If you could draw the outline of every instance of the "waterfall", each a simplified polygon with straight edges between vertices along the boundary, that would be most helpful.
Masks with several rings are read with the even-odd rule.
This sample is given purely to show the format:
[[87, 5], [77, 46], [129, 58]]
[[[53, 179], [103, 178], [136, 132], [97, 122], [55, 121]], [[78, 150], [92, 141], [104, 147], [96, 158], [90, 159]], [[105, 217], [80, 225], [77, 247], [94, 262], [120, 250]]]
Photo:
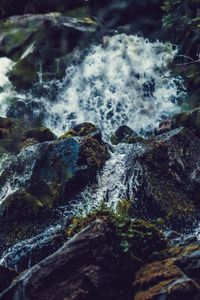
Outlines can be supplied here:
[[[30, 114], [30, 107], [27, 102], [35, 102], [35, 116], [43, 114], [43, 123], [55, 133], [59, 136], [69, 128], [74, 125], [85, 121], [92, 122], [102, 130], [104, 137], [107, 137], [121, 125], [126, 124], [139, 133], [144, 134], [157, 126], [162, 119], [181, 110], [177, 103], [183, 96], [183, 91], [179, 88], [182, 84], [181, 79], [172, 76], [168, 66], [176, 54], [177, 49], [172, 47], [169, 43], [164, 44], [158, 41], [154, 42], [150, 42], [146, 39], [134, 35], [118, 34], [111, 37], [104, 36], [102, 44], [93, 44], [82, 57], [78, 50], [71, 65], [66, 70], [66, 74], [63, 80], [47, 82], [43, 82], [43, 86], [48, 92], [46, 96], [33, 97], [31, 93], [24, 95], [21, 94], [17, 96], [26, 102], [27, 110]], [[2, 101], [0, 97], [1, 115], [4, 114], [5, 108], [2, 111]]]
[[[94, 44], [87, 50], [82, 59], [75, 60], [66, 70], [66, 75], [64, 80], [42, 83], [55, 96], [53, 100], [44, 95], [36, 98], [31, 93], [14, 95], [26, 102], [33, 101], [40, 104], [33, 112], [36, 118], [42, 112], [44, 116], [43, 123], [59, 136], [72, 126], [85, 121], [93, 123], [101, 129], [104, 137], [109, 143], [110, 134], [121, 125], [126, 124], [140, 134], [144, 134], [154, 129], [162, 119], [179, 111], [178, 101], [184, 95], [180, 87], [182, 83], [181, 79], [172, 76], [168, 66], [173, 59], [177, 51], [169, 43], [165, 44], [158, 41], [152, 43], [145, 39], [135, 35], [117, 34], [110, 37], [105, 35], [102, 44]], [[121, 151], [116, 148], [115, 153], [111, 155], [111, 159], [106, 165], [103, 172], [99, 176], [98, 198], [106, 198], [112, 194], [112, 198], [125, 197], [125, 181], [122, 177], [125, 167], [128, 145]], [[9, 178], [1, 189], [1, 203], [9, 193], [10, 194], [18, 189], [31, 175], [31, 162], [29, 158], [36, 151], [34, 146], [21, 152], [17, 157], [1, 158], [0, 163], [0, 173], [3, 166], [10, 160], [19, 161], [26, 156], [29, 162], [27, 169], [20, 174], [9, 172]], [[13, 97], [13, 89], [6, 75], [13, 63], [8, 59], [2, 58], [0, 84], [2, 89], [0, 95], [0, 115], [4, 116], [9, 107], [8, 95]], [[113, 182], [106, 182], [106, 178], [112, 178]], [[56, 96], [53, 90], [56, 84]], [[27, 112], [31, 108], [27, 104]], [[89, 194], [86, 189], [85, 195]]]
[[[43, 95], [37, 97], [30, 92], [25, 94], [17, 94], [14, 90], [6, 75], [7, 71], [12, 67], [12, 62], [4, 59], [4, 65], [1, 65], [0, 90], [0, 116], [5, 116], [16, 96], [26, 103], [32, 102], [38, 104], [35, 113], [36, 117], [41, 113], [43, 117], [43, 125], [50, 128], [58, 137], [72, 126], [82, 122], [91, 122], [101, 129], [104, 139], [108, 142], [112, 132], [122, 125], [127, 125], [143, 136], [157, 127], [160, 121], [180, 111], [179, 103], [184, 93], [182, 89], [182, 79], [172, 76], [169, 66], [177, 52], [169, 43], [165, 44], [158, 41], [152, 43], [146, 39], [133, 35], [117, 34], [113, 36], [104, 36], [102, 44], [93, 44], [80, 58], [78, 50], [72, 64], [67, 68], [65, 77], [59, 81], [43, 82], [43, 88], [49, 91], [48, 95], [52, 93], [51, 97]], [[133, 145], [117, 145], [111, 152], [111, 157], [97, 176], [97, 183], [88, 187], [71, 201], [70, 206], [59, 208], [64, 217], [71, 214], [86, 213], [98, 205], [103, 200], [114, 208], [121, 199], [132, 199], [140, 179], [140, 170], [136, 163], [131, 170], [128, 168], [130, 156], [132, 160], [144, 149], [137, 143]], [[9, 168], [9, 160], [19, 161], [26, 156], [27, 163], [25, 169], [19, 171], [9, 172], [8, 180], [4, 184], [0, 192], [1, 202], [11, 193], [24, 185], [31, 176], [34, 160], [29, 158], [37, 156], [37, 145], [26, 148], [17, 157], [5, 156], [0, 157], [0, 174]], [[29, 241], [31, 246], [29, 248], [26, 243], [18, 244], [4, 253], [1, 262], [9, 266], [15, 266], [18, 257], [24, 253], [31, 253], [32, 244], [43, 241], [43, 237]], [[47, 229], [48, 235], [52, 232]], [[56, 94], [54, 89], [56, 85]]]
[[104, 43], [99, 45], [93, 45], [89, 50], [82, 62], [78, 65], [74, 64], [66, 70], [66, 75], [63, 81], [59, 83], [59, 93], [56, 100], [52, 103], [43, 98], [47, 113], [45, 119], [45, 125], [50, 128], [58, 135], [62, 134], [68, 127], [86, 120], [95, 124], [103, 131], [104, 136], [109, 135], [112, 131], [117, 129], [121, 125], [126, 124], [139, 133], [155, 128], [161, 119], [179, 110], [176, 103], [181, 96], [180, 90], [176, 87], [181, 81], [172, 77], [168, 68], [168, 64], [173, 60], [177, 50], [172, 48], [169, 44], [165, 44], [158, 42], [151, 43], [147, 40], [141, 37], [120, 34], [112, 37], [104, 37]]

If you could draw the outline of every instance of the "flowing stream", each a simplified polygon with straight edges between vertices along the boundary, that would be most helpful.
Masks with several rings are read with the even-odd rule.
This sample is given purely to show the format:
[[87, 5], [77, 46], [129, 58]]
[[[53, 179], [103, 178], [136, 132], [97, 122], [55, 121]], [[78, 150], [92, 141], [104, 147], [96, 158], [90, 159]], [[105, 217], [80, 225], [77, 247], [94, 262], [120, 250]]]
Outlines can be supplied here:
[[[118, 127], [124, 124], [129, 126], [138, 133], [144, 136], [150, 132], [158, 125], [160, 121], [180, 111], [179, 102], [183, 95], [181, 78], [175, 78], [171, 75], [168, 65], [173, 59], [177, 51], [169, 44], [164, 44], [157, 41], [153, 43], [140, 37], [121, 34], [110, 37], [105, 36], [101, 45], [94, 44], [88, 49], [83, 58], [75, 60], [73, 64], [67, 68], [65, 78], [58, 82], [41, 82], [44, 88], [51, 92], [56, 85], [56, 93], [53, 98], [44, 95], [33, 98], [31, 92], [25, 95], [17, 95], [6, 77], [6, 73], [12, 66], [12, 62], [6, 59], [2, 59], [0, 83], [0, 116], [6, 116], [15, 97], [24, 102], [28, 115], [30, 108], [29, 104], [34, 101], [35, 117], [42, 115], [42, 123], [49, 128], [58, 136], [62, 134], [69, 128], [74, 125], [85, 121], [93, 123], [101, 129], [104, 139], [108, 142], [111, 135]], [[111, 206], [115, 207], [120, 199], [133, 197], [133, 191], [137, 188], [140, 172], [139, 167], [135, 164], [131, 171], [128, 167], [129, 153], [136, 155], [142, 151], [139, 144], [131, 145], [125, 145], [121, 144], [113, 148], [110, 158], [103, 169], [98, 175], [97, 182], [94, 186], [88, 187], [71, 202], [71, 207], [60, 207], [64, 217], [70, 214], [85, 213], [100, 203], [103, 199]], [[17, 262], [25, 253], [30, 252], [43, 241], [45, 236], [48, 237], [52, 229], [48, 229], [42, 236], [35, 237], [30, 241], [21, 242], [6, 251], [2, 256], [1, 263], [8, 266], [17, 268]], [[18, 172], [11, 173], [0, 194], [1, 201], [10, 193], [18, 189], [31, 174], [31, 166], [20, 174], [25, 177], [20, 179]], [[0, 174], [4, 170], [7, 157], [0, 157]], [[34, 146], [19, 155], [27, 155], [34, 150]]]

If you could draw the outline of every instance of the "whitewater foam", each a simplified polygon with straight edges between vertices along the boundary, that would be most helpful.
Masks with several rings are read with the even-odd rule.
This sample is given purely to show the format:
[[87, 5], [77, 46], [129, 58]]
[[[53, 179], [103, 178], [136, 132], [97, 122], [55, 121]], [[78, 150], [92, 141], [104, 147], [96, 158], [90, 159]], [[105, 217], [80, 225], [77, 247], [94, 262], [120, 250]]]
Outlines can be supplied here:
[[73, 65], [67, 68], [65, 77], [63, 81], [59, 83], [59, 93], [56, 100], [51, 104], [44, 97], [42, 100], [46, 106], [46, 110], [45, 125], [50, 128], [58, 135], [75, 124], [87, 121], [94, 123], [103, 131], [104, 135], [108, 135], [119, 126], [125, 124], [140, 133], [155, 128], [161, 119], [180, 110], [176, 103], [182, 94], [176, 83], [181, 84], [181, 79], [172, 77], [168, 65], [173, 59], [177, 50], [172, 48], [169, 44], [164, 44], [159, 41], [152, 43], [143, 38], [132, 35], [121, 34], [110, 37], [105, 37], [103, 44], [92, 46], [81, 63]]

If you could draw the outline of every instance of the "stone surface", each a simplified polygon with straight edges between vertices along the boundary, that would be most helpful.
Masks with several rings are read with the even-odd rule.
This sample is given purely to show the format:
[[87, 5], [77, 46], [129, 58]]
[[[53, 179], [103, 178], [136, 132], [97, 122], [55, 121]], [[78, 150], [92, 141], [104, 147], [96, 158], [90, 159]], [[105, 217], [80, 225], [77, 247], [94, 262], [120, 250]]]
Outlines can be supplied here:
[[123, 143], [132, 144], [139, 141], [143, 140], [142, 138], [135, 133], [132, 129], [125, 125], [122, 126], [121, 125], [111, 137], [111, 140], [112, 144], [116, 145], [120, 143]]
[[134, 283], [134, 289], [137, 290], [135, 295], [134, 300], [151, 300], [155, 299], [172, 300], [184, 300], [188, 299], [195, 300], [199, 299], [200, 295], [200, 289], [199, 285], [185, 275], [176, 265], [172, 259], [168, 259], [161, 261], [152, 263], [145, 266], [137, 273], [135, 282]]
[[199, 206], [199, 196], [200, 184], [198, 175], [199, 171], [200, 145], [200, 139], [190, 131], [184, 128], [179, 128], [159, 136], [143, 144], [143, 149], [131, 166], [137, 171], [135, 179], [138, 184], [134, 187], [134, 191], [136, 199], [134, 205], [135, 209], [135, 213], [141, 216], [154, 217], [152, 218], [160, 217], [164, 218], [165, 222], [169, 225], [175, 228], [184, 230], [187, 225], [192, 225], [195, 220], [194, 215], [198, 211], [194, 208]]
[[19, 277], [11, 287], [4, 294], [0, 296], [0, 299], [37, 299], [47, 299], [51, 300], [66, 299], [114, 299], [120, 292], [120, 287], [124, 284], [119, 276], [122, 270], [119, 267], [118, 260], [115, 254], [117, 250], [112, 227], [100, 220], [97, 220], [68, 242], [58, 251]]
[[[43, 142], [46, 140], [50, 140], [56, 137], [46, 128], [32, 128], [22, 131], [22, 137], [18, 136], [18, 142], [21, 147], [21, 151], [16, 155], [10, 157], [0, 177], [1, 197], [5, 200], [1, 207], [1, 213], [7, 218], [16, 220], [20, 218], [31, 217], [37, 216], [43, 209], [49, 209], [53, 207], [61, 201], [67, 202], [71, 197], [79, 192], [88, 184], [95, 181], [97, 170], [103, 166], [108, 157], [108, 152], [107, 147], [101, 139], [101, 133], [92, 125], [94, 132], [94, 138], [90, 135], [73, 137], [67, 136], [61, 140]], [[7, 196], [7, 189], [14, 191]], [[24, 143], [35, 143], [35, 145], [29, 146]], [[100, 141], [96, 140], [96, 136]]]

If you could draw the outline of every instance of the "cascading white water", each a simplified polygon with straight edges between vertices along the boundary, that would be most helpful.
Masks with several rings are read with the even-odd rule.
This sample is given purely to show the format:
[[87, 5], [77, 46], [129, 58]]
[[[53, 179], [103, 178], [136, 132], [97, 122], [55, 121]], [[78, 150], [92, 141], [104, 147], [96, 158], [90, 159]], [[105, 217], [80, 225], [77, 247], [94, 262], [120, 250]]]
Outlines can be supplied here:
[[120, 34], [112, 37], [105, 37], [102, 45], [93, 45], [80, 65], [73, 65], [66, 70], [66, 76], [64, 80], [60, 85], [60, 92], [57, 99], [54, 103], [49, 103], [44, 99], [47, 106], [45, 122], [46, 126], [50, 128], [59, 135], [63, 133], [71, 124], [87, 121], [91, 122], [100, 127], [104, 134], [109, 134], [118, 127], [123, 124], [129, 125], [133, 130], [139, 132], [157, 127], [159, 121], [165, 116], [175, 112], [178, 108], [176, 104], [177, 98], [180, 97], [180, 91], [177, 87], [175, 78], [171, 76], [168, 65], [173, 59], [177, 51], [172, 49], [169, 44], [164, 44], [159, 42], [151, 43], [143, 38], [135, 36], [128, 36], [124, 34]]
[[[71, 202], [71, 205], [66, 208], [66, 216], [71, 212], [72, 215], [75, 214], [87, 215], [90, 211], [98, 207], [104, 201], [107, 205], [113, 209], [115, 209], [117, 205], [120, 200], [127, 199], [134, 200], [134, 193], [137, 189], [137, 187], [140, 183], [137, 181], [140, 177], [141, 172], [140, 167], [136, 162], [134, 165], [134, 158], [135, 158], [144, 151], [144, 149], [141, 144], [137, 143], [133, 145], [124, 144], [120, 144], [115, 147], [114, 153], [111, 153], [111, 157], [106, 163], [102, 171], [98, 174], [97, 179], [97, 183], [92, 186], [88, 186], [78, 197]], [[130, 165], [130, 158], [132, 162]]]
[[54, 239], [56, 239], [60, 235], [62, 231], [62, 226], [58, 225], [54, 227], [53, 226], [49, 228], [42, 233], [38, 235], [35, 237], [22, 241], [5, 251], [1, 259], [0, 260], [0, 265], [1, 265], [15, 269], [19, 271], [19, 264], [22, 264], [22, 260], [25, 267], [23, 268], [28, 268], [32, 266], [33, 264], [32, 259], [33, 261], [32, 254], [35, 257], [38, 251], [38, 255], [40, 252], [40, 248], [45, 249], [45, 245], [49, 245], [53, 244]]
[[[44, 124], [59, 136], [65, 132], [69, 127], [82, 122], [91, 122], [98, 126], [102, 131], [104, 137], [108, 142], [110, 134], [121, 125], [126, 124], [139, 133], [143, 134], [154, 129], [162, 119], [179, 111], [178, 101], [184, 93], [179, 89], [182, 84], [181, 79], [172, 77], [168, 65], [173, 59], [176, 53], [176, 49], [172, 49], [171, 45], [158, 42], [152, 43], [141, 37], [118, 34], [111, 37], [104, 37], [103, 43], [99, 45], [94, 45], [90, 47], [81, 62], [75, 63], [67, 68], [65, 78], [58, 83], [58, 92], [53, 102], [43, 96], [34, 99], [34, 101], [40, 103], [44, 114]], [[130, 152], [132, 157], [142, 150], [138, 143], [134, 145], [121, 145], [117, 146], [103, 169], [98, 175], [97, 184], [87, 188], [71, 202], [71, 207], [64, 208], [64, 215], [69, 213], [76, 214], [80, 211], [84, 213], [96, 206], [104, 199], [110, 206], [115, 207], [120, 199], [134, 197], [133, 192], [137, 187], [136, 179], [140, 171], [136, 165], [127, 175], [127, 166]], [[5, 75], [11, 64], [7, 62], [3, 71], [0, 83], [2, 87], [0, 94], [0, 116], [5, 116], [9, 105], [8, 97], [13, 98], [13, 90]], [[10, 177], [1, 192], [1, 200], [10, 193], [9, 186], [14, 191], [23, 184], [24, 180], [31, 177], [31, 169], [29, 165], [21, 174], [24, 178], [15, 177]], [[4, 263], [12, 257], [12, 253], [18, 254], [21, 248], [31, 253], [32, 243], [29, 248], [24, 245], [18, 244], [3, 254]], [[0, 162], [0, 173], [5, 167], [6, 157], [1, 157]], [[56, 82], [43, 83], [51, 91], [51, 85]], [[28, 101], [32, 98], [30, 93], [29, 97], [19, 95]], [[34, 147], [28, 150], [27, 155], [34, 149]], [[12, 266], [16, 263], [12, 261]]]
[[42, 146], [40, 144], [36, 144], [28, 147], [24, 149], [17, 155], [5, 155], [1, 158], [0, 159], [0, 176], [4, 171], [6, 175], [6, 181], [0, 182], [0, 204], [10, 195], [17, 191], [19, 189], [23, 188], [32, 175], [32, 171], [38, 156], [39, 150]]
[[[101, 128], [104, 133], [109, 134], [118, 127], [124, 124], [128, 125], [137, 132], [150, 129], [155, 128], [163, 117], [172, 114], [180, 109], [177, 105], [177, 100], [183, 95], [177, 85], [181, 86], [181, 79], [174, 78], [171, 74], [168, 65], [173, 59], [177, 50], [172, 48], [169, 43], [165, 44], [157, 41], [152, 43], [143, 38], [132, 35], [120, 34], [110, 37], [104, 37], [102, 44], [91, 46], [81, 63], [72, 65], [67, 68], [65, 78], [58, 83], [59, 91], [53, 102], [44, 97], [33, 99], [43, 104], [42, 109], [43, 111], [45, 106], [45, 117], [44, 124], [58, 135], [60, 135], [72, 125], [86, 121], [92, 122]], [[0, 115], [4, 117], [8, 104], [7, 97], [13, 97], [13, 91], [7, 77], [5, 76], [7, 71], [12, 67], [12, 62], [4, 57], [0, 62], [2, 63], [1, 70], [0, 85], [2, 89], [0, 96]], [[43, 84], [51, 88], [52, 82]], [[20, 93], [20, 98], [24, 96]]]
[[168, 64], [172, 61], [176, 53], [169, 44], [165, 44], [158, 42], [151, 43], [146, 39], [132, 35], [121, 34], [110, 37], [104, 37], [104, 44], [97, 45], [93, 45], [88, 51], [81, 63], [72, 65], [67, 68], [65, 77], [63, 81], [59, 82], [59, 92], [52, 103], [45, 98], [35, 99], [40, 102], [46, 109], [44, 124], [58, 135], [60, 135], [72, 125], [86, 121], [91, 122], [98, 126], [103, 132], [104, 136], [108, 135], [119, 126], [124, 124], [128, 125], [137, 132], [154, 129], [163, 117], [172, 114], [180, 109], [177, 105], [177, 99], [181, 97], [180, 90], [175, 83], [181, 83], [180, 79], [172, 77], [168, 68]]
[[[94, 45], [88, 50], [83, 59], [79, 64], [73, 64], [67, 68], [65, 78], [58, 83], [58, 93], [53, 101], [49, 101], [49, 99], [42, 96], [33, 100], [42, 104], [41, 109], [45, 115], [44, 120], [45, 125], [58, 135], [60, 135], [71, 126], [84, 121], [91, 122], [98, 126], [102, 131], [104, 138], [108, 140], [110, 134], [122, 124], [126, 124], [139, 133], [143, 133], [156, 127], [163, 118], [180, 110], [177, 101], [184, 94], [179, 88], [181, 85], [181, 79], [172, 77], [168, 65], [173, 59], [176, 53], [176, 49], [173, 50], [171, 45], [158, 42], [152, 43], [145, 39], [134, 35], [118, 34], [111, 37], [105, 36], [102, 44]], [[113, 199], [124, 197], [124, 182], [122, 176], [125, 171], [125, 160], [127, 155], [128, 147], [124, 147], [122, 153], [116, 149], [99, 178], [98, 199], [105, 198], [109, 195]], [[2, 93], [6, 92], [7, 94], [1, 94], [0, 103], [0, 114], [4, 116], [6, 110], [9, 105], [9, 101], [5, 101], [8, 93], [9, 87], [13, 96], [13, 90], [6, 76], [6, 72], [12, 67], [12, 62], [4, 58], [2, 61], [2, 75], [0, 81], [2, 88]], [[4, 186], [1, 191], [1, 200], [18, 188], [19, 182], [24, 182], [24, 178], [15, 178], [17, 174], [13, 173]], [[32, 168], [28, 168], [25, 176], [30, 178]], [[51, 89], [52, 82], [46, 84]], [[1, 158], [1, 164], [5, 163], [5, 159]], [[32, 100], [31, 94], [26, 101]], [[24, 155], [22, 152], [17, 159]], [[89, 196], [86, 189], [85, 195]], [[20, 97], [26, 98], [26, 96], [20, 95]], [[27, 154], [31, 152], [31, 147]]]
[[13, 63], [10, 59], [6, 58], [0, 58], [0, 116], [5, 116], [9, 105], [10, 100], [12, 100], [15, 95], [14, 89], [13, 88], [8, 78], [7, 74], [11, 69], [13, 65]]

